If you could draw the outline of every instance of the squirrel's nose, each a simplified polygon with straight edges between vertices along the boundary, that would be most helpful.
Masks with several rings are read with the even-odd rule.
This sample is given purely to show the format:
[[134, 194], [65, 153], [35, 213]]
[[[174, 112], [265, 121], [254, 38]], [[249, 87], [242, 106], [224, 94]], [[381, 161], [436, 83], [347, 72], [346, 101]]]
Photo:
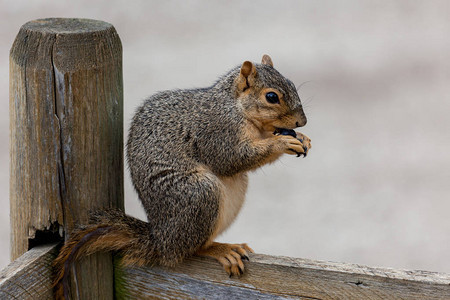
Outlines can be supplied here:
[[306, 125], [307, 121], [307, 119], [302, 109], [299, 110], [301, 111], [296, 112], [294, 116], [295, 123], [296, 127], [301, 127]]
[[305, 126], [307, 122], [305, 117], [304, 121], [301, 122], [301, 123], [297, 121], [296, 123], [296, 127], [300, 127]]
[[300, 121], [296, 121], [296, 127], [301, 127], [306, 125], [307, 121], [306, 117], [303, 115]]

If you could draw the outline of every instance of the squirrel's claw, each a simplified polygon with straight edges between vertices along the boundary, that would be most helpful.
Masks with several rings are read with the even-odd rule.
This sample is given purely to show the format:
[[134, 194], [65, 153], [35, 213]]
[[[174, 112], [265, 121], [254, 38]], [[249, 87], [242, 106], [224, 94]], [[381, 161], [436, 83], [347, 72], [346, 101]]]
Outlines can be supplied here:
[[242, 260], [249, 260], [248, 252], [253, 253], [254, 251], [246, 244], [232, 244], [218, 243], [214, 242], [208, 247], [204, 249], [199, 250], [196, 254], [200, 256], [208, 256], [217, 259], [229, 276], [231, 277], [234, 275], [240, 277], [244, 272], [245, 268], [244, 264]]
[[308, 151], [309, 150], [307, 146], [303, 146], [304, 153], [303, 151], [303, 153], [297, 152], [297, 157], [300, 157], [302, 154], [304, 159], [307, 155]]
[[309, 147], [304, 146], [303, 148], [305, 152], [304, 152], [303, 156], [304, 154], [304, 157], [306, 157], [309, 149], [307, 148]]
[[300, 157], [302, 154], [304, 158], [305, 157], [306, 157], [310, 148], [311, 148], [311, 139], [305, 135], [299, 132], [296, 132], [297, 136], [297, 139], [302, 143], [303, 147], [303, 152], [295, 152], [297, 153], [297, 157]]

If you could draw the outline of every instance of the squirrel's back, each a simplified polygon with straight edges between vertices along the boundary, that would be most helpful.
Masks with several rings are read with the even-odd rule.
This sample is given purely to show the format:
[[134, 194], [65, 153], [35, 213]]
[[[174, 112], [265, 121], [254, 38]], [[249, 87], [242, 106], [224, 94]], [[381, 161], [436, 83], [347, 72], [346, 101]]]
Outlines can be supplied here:
[[[175, 168], [184, 168], [188, 170], [201, 164], [212, 168], [203, 150], [206, 144], [217, 143], [219, 148], [221, 143], [226, 147], [236, 147], [239, 142], [238, 137], [242, 135], [244, 114], [238, 102], [233, 97], [232, 87], [234, 83], [229, 79], [223, 86], [214, 85], [208, 88], [183, 90], [171, 90], [158, 93], [148, 98], [137, 110], [130, 127], [127, 145], [127, 155], [128, 163], [133, 179], [135, 173], [139, 177], [134, 180], [135, 185], [144, 179], [143, 177], [152, 177], [154, 168], [156, 173], [160, 171], [158, 167], [160, 162], [168, 169], [170, 164]], [[226, 75], [238, 74], [240, 68], [235, 68]], [[217, 168], [214, 172], [220, 173], [222, 168]]]

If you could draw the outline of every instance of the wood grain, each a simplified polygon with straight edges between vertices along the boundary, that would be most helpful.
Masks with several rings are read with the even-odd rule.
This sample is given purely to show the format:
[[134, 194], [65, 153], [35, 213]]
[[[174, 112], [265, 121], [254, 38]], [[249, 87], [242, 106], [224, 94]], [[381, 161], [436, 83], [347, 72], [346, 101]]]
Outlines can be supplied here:
[[382, 268], [374, 268], [352, 264], [325, 262], [302, 259], [254, 254], [250, 257], [251, 262], [246, 262], [246, 273], [240, 278], [229, 278], [219, 264], [211, 259], [195, 257], [172, 269], [156, 267], [133, 268], [120, 266], [119, 260], [116, 260], [116, 279], [115, 283], [116, 293], [119, 299], [274, 299], [450, 299], [450, 275], [446, 274], [422, 271], [405, 271]]
[[[246, 262], [246, 273], [240, 278], [229, 278], [218, 263], [211, 259], [194, 257], [172, 269], [159, 267], [130, 268], [120, 266], [120, 257], [115, 258], [115, 298], [120, 299], [450, 299], [450, 274], [421, 271], [409, 271], [381, 268], [373, 268], [359, 265], [318, 261], [303, 259], [253, 254], [250, 262]], [[0, 299], [52, 299], [51, 284], [51, 264], [57, 253], [57, 244], [51, 244], [36, 247], [27, 252], [0, 272]], [[81, 299], [95, 299], [89, 296]]]
[[51, 264], [57, 254], [58, 247], [56, 243], [53, 244], [37, 246], [24, 254], [10, 264], [4, 269], [0, 271], [0, 299], [53, 299], [51, 275]]
[[[10, 55], [10, 164], [11, 238], [11, 255], [13, 260], [27, 251], [32, 246], [64, 234], [66, 239], [76, 224], [82, 224], [88, 222], [88, 210], [115, 207], [123, 208], [123, 116], [122, 51], [120, 39], [112, 25], [101, 21], [81, 19], [43, 19], [29, 22], [22, 26], [13, 44]], [[77, 288], [71, 288], [81, 299], [85, 291], [99, 299], [112, 298], [112, 258], [108, 253], [82, 260], [77, 266]]]

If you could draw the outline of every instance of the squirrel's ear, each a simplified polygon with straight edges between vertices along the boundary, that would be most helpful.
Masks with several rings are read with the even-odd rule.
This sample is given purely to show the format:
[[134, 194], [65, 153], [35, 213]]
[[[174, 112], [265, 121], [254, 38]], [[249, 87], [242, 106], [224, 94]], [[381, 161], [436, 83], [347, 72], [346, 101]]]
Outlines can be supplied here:
[[245, 78], [247, 78], [251, 75], [255, 75], [253, 74], [256, 73], [256, 70], [253, 64], [249, 61], [245, 61], [242, 65], [240, 70], [240, 74]]
[[262, 62], [260, 62], [264, 65], [267, 65], [271, 67], [273, 67], [273, 63], [272, 60], [269, 55], [265, 54], [264, 54], [262, 58]]
[[244, 91], [253, 86], [255, 78], [257, 74], [256, 68], [255, 68], [254, 64], [249, 61], [245, 61], [242, 65], [240, 70], [240, 74], [237, 82], [237, 86], [239, 91]]

